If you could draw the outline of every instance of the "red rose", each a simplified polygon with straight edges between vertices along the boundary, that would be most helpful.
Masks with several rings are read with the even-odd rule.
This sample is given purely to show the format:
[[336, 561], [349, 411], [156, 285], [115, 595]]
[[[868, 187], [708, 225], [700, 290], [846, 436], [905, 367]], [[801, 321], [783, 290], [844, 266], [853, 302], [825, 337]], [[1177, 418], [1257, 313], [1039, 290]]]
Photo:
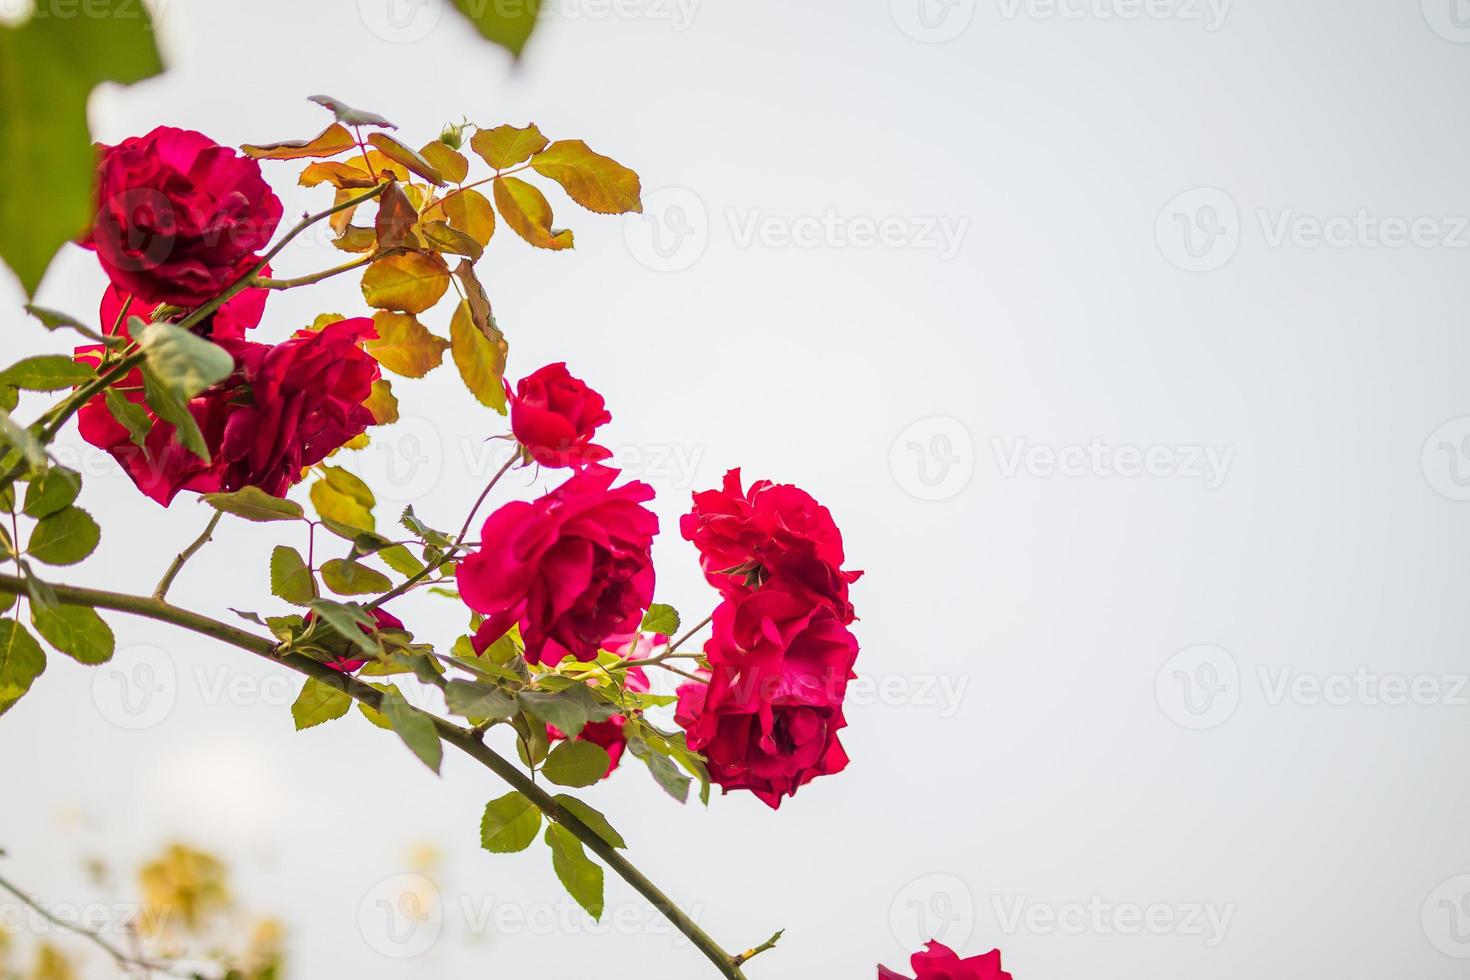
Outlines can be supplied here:
[[[206, 464], [176, 441], [172, 424], [155, 419], [142, 449], [132, 443], [128, 431], [112, 417], [102, 396], [93, 399], [78, 413], [82, 438], [114, 456], [143, 493], [166, 507], [179, 491], [228, 492], [252, 485], [280, 497], [301, 478], [302, 470], [318, 462], [371, 425], [374, 417], [363, 404], [380, 372], [375, 361], [358, 346], [361, 339], [373, 336], [373, 322], [365, 317], [331, 323], [318, 332], [304, 331], [282, 344], [272, 345], [220, 338], [220, 345], [235, 357], [235, 372], [225, 381], [194, 398], [188, 406], [212, 455]], [[119, 386], [136, 389], [142, 385], [141, 372], [135, 372]], [[78, 358], [95, 358], [101, 347], [77, 348]], [[147, 409], [140, 390], [123, 396]]]
[[606, 639], [635, 630], [652, 599], [655, 578], [649, 549], [658, 528], [658, 518], [642, 504], [655, 495], [649, 486], [637, 481], [611, 490], [618, 471], [595, 464], [571, 476], [565, 483], [536, 501], [507, 503], [485, 521], [481, 535], [482, 549], [464, 559], [456, 574], [465, 603], [488, 617], [475, 636], [476, 649], [482, 651], [518, 622], [525, 645], [525, 657], [530, 663], [554, 666], [567, 656], [591, 662]]
[[514, 393], [505, 385], [510, 403], [511, 428], [517, 440], [539, 464], [549, 467], [577, 467], [609, 458], [611, 452], [590, 442], [597, 428], [611, 420], [611, 415], [605, 410], [603, 397], [580, 380], [570, 375], [564, 363], [555, 363], [542, 368], [519, 381]]
[[[588, 722], [575, 738], [597, 744], [608, 752], [610, 763], [602, 778], [607, 779], [616, 770], [626, 747], [626, 737], [623, 730], [627, 721], [623, 715], [613, 715], [603, 722]], [[628, 690], [638, 692], [650, 691], [650, 684], [643, 669], [634, 667], [625, 672], [625, 685]], [[565, 739], [566, 735], [552, 725], [547, 725], [548, 738], [553, 742]]]
[[[214, 313], [194, 328], [197, 333], [211, 339], [243, 339], [246, 331], [259, 325], [270, 289], [251, 288], [242, 291], [227, 301]], [[126, 333], [125, 322], [122, 313], [129, 294], [114, 285], [109, 285], [102, 299], [100, 309], [100, 322], [103, 332], [112, 334], [114, 325], [124, 322], [121, 332]], [[126, 306], [128, 318], [136, 316], [148, 322], [159, 305], [134, 299]], [[270, 269], [268, 265], [261, 273], [269, 276]]]
[[[375, 621], [376, 629], [391, 629], [404, 630], [404, 624], [397, 617], [381, 608], [374, 608], [366, 611]], [[341, 656], [326, 662], [326, 666], [341, 673], [352, 673], [364, 666], [369, 661], [352, 657]], [[314, 620], [315, 616], [313, 612], [308, 612], [303, 621], [308, 624]], [[374, 631], [363, 625], [358, 626], [365, 633], [369, 634]]]
[[[926, 944], [926, 950], [913, 955], [910, 962], [915, 975], [914, 980], [1012, 980], [1011, 974], [1001, 969], [1001, 953], [997, 950], [978, 956], [962, 959], [950, 949], [934, 940]], [[878, 980], [909, 980], [903, 976], [880, 965], [878, 969]]]
[[112, 283], [146, 303], [164, 302], [186, 307], [199, 306], [219, 293], [253, 266], [281, 220], [282, 205], [262, 176], [258, 163], [216, 144], [203, 134], [161, 126], [145, 136], [131, 138], [113, 147], [103, 147], [98, 170], [98, 213], [88, 239]]
[[694, 493], [694, 509], [680, 519], [681, 534], [698, 548], [707, 580], [729, 598], [771, 580], [779, 580], [783, 586], [830, 605], [844, 624], [854, 618], [847, 587], [863, 573], [842, 570], [844, 555], [842, 537], [829, 512], [802, 489], [761, 480], [742, 492], [739, 468], [727, 472], [722, 489]]
[[841, 771], [849, 762], [836, 734], [845, 724], [841, 705], [858, 651], [857, 641], [826, 605], [813, 605], [800, 595], [770, 587], [727, 599], [713, 613], [713, 635], [704, 648], [711, 668], [708, 682], [681, 685], [675, 721], [686, 730], [689, 747], [705, 756], [712, 780], [727, 790], [748, 789], [773, 808], [811, 779]]

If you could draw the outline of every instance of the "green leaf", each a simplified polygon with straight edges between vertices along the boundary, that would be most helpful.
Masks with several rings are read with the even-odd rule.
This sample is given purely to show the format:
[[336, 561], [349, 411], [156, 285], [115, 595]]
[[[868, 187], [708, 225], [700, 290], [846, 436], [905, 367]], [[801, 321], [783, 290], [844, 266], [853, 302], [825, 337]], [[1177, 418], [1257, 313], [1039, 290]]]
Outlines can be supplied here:
[[604, 906], [604, 892], [603, 869], [587, 857], [583, 844], [567, 829], [557, 824], [551, 824], [546, 831], [545, 840], [552, 852], [554, 869], [558, 877], [570, 895], [596, 920], [600, 920]]
[[296, 502], [274, 496], [255, 486], [247, 486], [233, 493], [208, 493], [201, 496], [203, 501], [218, 510], [254, 522], [273, 522], [305, 519], [303, 508]]
[[558, 744], [550, 753], [541, 770], [547, 779], [558, 785], [580, 788], [593, 785], [605, 775], [610, 765], [610, 757], [607, 751], [593, 742], [580, 740], [567, 740]]
[[278, 545], [273, 550], [270, 562], [271, 590], [273, 595], [295, 605], [307, 605], [318, 597], [315, 579], [298, 551], [288, 546]]
[[454, 0], [455, 7], [468, 18], [486, 39], [508, 50], [518, 58], [537, 24], [539, 0], [525, 0], [515, 3], [487, 3], [482, 0]]
[[465, 680], [449, 681], [445, 691], [447, 705], [452, 712], [477, 722], [509, 720], [517, 711], [516, 702], [511, 696], [497, 688], [479, 685]]
[[46, 663], [45, 655], [40, 646], [18, 621], [11, 619], [0, 619], [0, 715], [4, 714], [13, 704], [26, 694], [34, 680], [44, 672]]
[[26, 390], [50, 392], [78, 386], [96, 378], [96, 372], [91, 366], [81, 363], [66, 355], [40, 355], [23, 359], [0, 372], [0, 384]]
[[493, 853], [514, 853], [526, 849], [535, 839], [540, 829], [542, 818], [541, 811], [528, 799], [520, 793], [514, 791], [487, 804], [481, 822], [481, 842], [484, 849]]
[[187, 402], [207, 388], [228, 378], [234, 369], [234, 358], [221, 347], [183, 328], [168, 322], [145, 323], [140, 317], [130, 317], [129, 330], [146, 354], [146, 363], [156, 379], [182, 402]]
[[30, 467], [35, 468], [43, 467], [46, 462], [45, 450], [28, 429], [22, 427], [11, 418], [8, 411], [0, 412], [0, 440], [20, 452]]
[[332, 559], [322, 564], [320, 571], [324, 583], [334, 593], [347, 596], [383, 593], [392, 588], [392, 582], [381, 572], [356, 562], [342, 559]]
[[564, 794], [560, 794], [554, 797], [561, 808], [579, 820], [610, 846], [615, 848], [626, 849], [627, 845], [623, 838], [612, 826], [604, 815], [589, 805], [574, 797]]
[[154, 28], [145, 6], [133, 0], [90, 0], [84, 16], [35, 16], [18, 27], [0, 26], [0, 173], [44, 181], [44, 193], [7, 193], [0, 196], [0, 256], [16, 272], [27, 295], [33, 294], [56, 251], [86, 228], [94, 212], [95, 151], [87, 122], [87, 100], [94, 86], [106, 80], [132, 84], [163, 70], [155, 46]]
[[442, 760], [442, 745], [435, 725], [426, 715], [410, 707], [398, 691], [390, 688], [383, 696], [380, 709], [392, 728], [415, 755], [437, 774]]
[[123, 339], [116, 337], [108, 337], [66, 313], [49, 309], [32, 304], [28, 304], [23, 308], [38, 320], [48, 330], [53, 332], [60, 329], [71, 329], [98, 343], [113, 345], [121, 343]]
[[173, 439], [207, 464], [211, 459], [210, 452], [196, 421], [185, 403], [180, 401], [147, 367], [142, 370], [146, 401], [158, 417], [174, 426]]
[[394, 544], [377, 551], [378, 557], [392, 569], [407, 577], [415, 575], [424, 570], [425, 565], [402, 545]]
[[654, 602], [650, 607], [644, 617], [640, 627], [640, 631], [662, 634], [666, 636], [671, 636], [679, 630], [681, 621], [679, 613], [673, 606]]
[[344, 716], [349, 710], [353, 700], [348, 694], [314, 678], [309, 678], [291, 708], [296, 730], [303, 730]]
[[667, 793], [681, 803], [687, 803], [689, 790], [692, 783], [691, 778], [681, 773], [676, 765], [665, 755], [659, 754], [640, 738], [630, 738], [627, 742], [627, 749], [636, 757], [645, 762], [654, 778]]
[[81, 477], [77, 472], [57, 465], [47, 470], [28, 484], [23, 505], [23, 513], [34, 518], [43, 518], [68, 506], [76, 499], [81, 487]]
[[38, 521], [31, 535], [26, 552], [37, 560], [52, 565], [68, 565], [77, 563], [93, 552], [100, 538], [100, 528], [87, 512], [76, 506], [69, 506]]
[[338, 634], [373, 655], [381, 653], [381, 646], [376, 636], [376, 621], [360, 607], [325, 599], [315, 599], [308, 603], [313, 613]]
[[112, 388], [104, 390], [105, 404], [113, 418], [128, 430], [131, 442], [136, 446], [146, 450], [146, 439], [153, 425], [153, 419], [144, 408]]
[[32, 606], [32, 622], [37, 631], [52, 647], [85, 665], [99, 665], [107, 662], [112, 658], [115, 648], [115, 638], [111, 629], [92, 608], [80, 606], [57, 605], [50, 608]]
[[431, 528], [418, 519], [411, 505], [405, 507], [400, 517], [400, 523], [408, 530], [429, 544], [436, 545], [442, 548], [452, 544], [453, 539], [445, 533]]
[[576, 683], [565, 690], [555, 692], [526, 690], [518, 693], [517, 698], [523, 710], [556, 728], [569, 738], [575, 738], [589, 721], [604, 721], [618, 712], [615, 707], [597, 702], [585, 684]]

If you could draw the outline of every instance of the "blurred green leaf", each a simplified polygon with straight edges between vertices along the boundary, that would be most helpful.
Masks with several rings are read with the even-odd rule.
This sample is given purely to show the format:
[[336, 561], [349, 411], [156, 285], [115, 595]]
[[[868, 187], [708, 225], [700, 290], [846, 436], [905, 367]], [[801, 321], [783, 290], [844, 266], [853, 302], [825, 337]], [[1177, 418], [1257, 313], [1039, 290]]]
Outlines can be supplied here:
[[34, 638], [15, 619], [0, 619], [0, 716], [4, 713], [28, 691], [34, 680], [44, 672], [46, 661], [44, 652]]
[[519, 58], [527, 41], [536, 27], [540, 0], [525, 0], [513, 3], [488, 3], [483, 0], [454, 0], [455, 7], [469, 19], [486, 39], [506, 49]]

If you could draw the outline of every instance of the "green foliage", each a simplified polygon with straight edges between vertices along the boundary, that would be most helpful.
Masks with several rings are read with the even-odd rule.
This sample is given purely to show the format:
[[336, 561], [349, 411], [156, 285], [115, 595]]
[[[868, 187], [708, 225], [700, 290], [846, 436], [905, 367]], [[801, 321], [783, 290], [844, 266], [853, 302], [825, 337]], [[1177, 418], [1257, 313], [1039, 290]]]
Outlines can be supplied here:
[[34, 293], [57, 249], [86, 229], [93, 213], [93, 181], [95, 154], [87, 122], [87, 98], [101, 81], [136, 82], [162, 71], [147, 8], [134, 0], [90, 0], [85, 16], [38, 16], [17, 27], [0, 26], [0, 174], [44, 176], [45, 193], [13, 192], [0, 195], [0, 257], [16, 272], [27, 295]]
[[29, 481], [22, 508], [26, 515], [35, 518], [43, 518], [55, 513], [72, 504], [80, 491], [81, 479], [78, 473], [65, 467], [55, 466]]
[[668, 794], [681, 803], [686, 803], [692, 782], [690, 777], [681, 773], [676, 765], [668, 756], [654, 751], [645, 740], [636, 737], [627, 739], [627, 750], [646, 764], [655, 780]]
[[332, 559], [322, 564], [320, 571], [323, 581], [332, 592], [346, 596], [376, 594], [388, 591], [392, 586], [391, 581], [380, 572], [354, 561], [339, 559]]
[[590, 786], [602, 779], [610, 764], [610, 757], [606, 750], [593, 742], [580, 740], [565, 740], [551, 750], [541, 770], [543, 775], [554, 784], [576, 788]]
[[587, 857], [583, 844], [568, 830], [556, 823], [547, 827], [545, 840], [552, 852], [554, 870], [569, 894], [596, 920], [600, 920], [604, 907], [604, 883], [603, 868]]
[[671, 636], [679, 630], [681, 621], [679, 613], [673, 606], [654, 602], [650, 607], [643, 619], [640, 627], [641, 631], [662, 634], [666, 636]]
[[145, 399], [158, 417], [174, 426], [173, 438], [186, 449], [206, 463], [210, 462], [211, 455], [195, 419], [184, 402], [148, 368], [144, 367], [142, 371], [144, 386]]
[[455, 7], [468, 18], [486, 39], [508, 50], [518, 58], [536, 26], [540, 0], [526, 0], [516, 3], [486, 3], [479, 0], [454, 0]]
[[507, 721], [518, 711], [515, 699], [500, 689], [463, 680], [454, 680], [447, 683], [445, 690], [446, 701], [450, 711], [479, 724], [489, 721]]
[[129, 322], [130, 331], [146, 355], [146, 363], [154, 378], [178, 400], [184, 404], [209, 387], [228, 378], [234, 369], [234, 358], [224, 349], [188, 330], [167, 322], [146, 323], [138, 317], [130, 317]]
[[297, 730], [304, 730], [344, 716], [351, 707], [352, 698], [344, 692], [313, 678], [309, 678], [298, 697], [290, 708]]
[[425, 714], [411, 707], [397, 690], [391, 688], [384, 692], [380, 710], [394, 731], [418, 758], [437, 774], [442, 761], [442, 744], [433, 721]]
[[115, 638], [111, 629], [93, 609], [81, 606], [65, 605], [44, 607], [32, 605], [31, 615], [33, 626], [51, 646], [84, 665], [97, 665], [110, 661], [115, 651]]
[[517, 695], [521, 708], [529, 714], [555, 727], [570, 738], [578, 735], [589, 721], [605, 721], [618, 711], [616, 707], [597, 701], [587, 686], [583, 684], [574, 684], [563, 691], [522, 691]]
[[74, 387], [94, 379], [97, 375], [93, 368], [68, 356], [56, 354], [28, 357], [0, 371], [0, 384], [26, 390], [48, 392]]
[[146, 449], [146, 440], [153, 424], [153, 419], [143, 407], [125, 397], [112, 388], [107, 388], [104, 393], [105, 404], [111, 416], [129, 432], [130, 440], [135, 446]]
[[275, 596], [295, 605], [308, 605], [318, 597], [315, 579], [297, 549], [278, 544], [273, 550], [270, 564], [271, 590]]
[[586, 826], [611, 847], [625, 849], [627, 845], [623, 838], [612, 826], [604, 815], [589, 805], [569, 795], [559, 793], [554, 800], [565, 810]]
[[44, 672], [46, 662], [44, 652], [34, 638], [14, 619], [0, 619], [0, 716], [27, 693], [34, 680]]
[[381, 646], [376, 637], [376, 621], [359, 607], [326, 599], [316, 599], [307, 603], [315, 615], [335, 633], [374, 656], [381, 652]]
[[253, 485], [232, 493], [208, 493], [200, 496], [203, 501], [218, 510], [254, 522], [272, 522], [304, 519], [304, 510], [296, 502], [273, 496]]
[[487, 804], [481, 823], [481, 842], [484, 849], [493, 853], [512, 853], [524, 850], [535, 840], [542, 824], [542, 814], [535, 804], [520, 793], [514, 791]]
[[39, 520], [32, 533], [25, 551], [34, 559], [50, 565], [68, 565], [78, 563], [93, 552], [100, 538], [100, 527], [86, 511], [77, 506], [68, 506]]

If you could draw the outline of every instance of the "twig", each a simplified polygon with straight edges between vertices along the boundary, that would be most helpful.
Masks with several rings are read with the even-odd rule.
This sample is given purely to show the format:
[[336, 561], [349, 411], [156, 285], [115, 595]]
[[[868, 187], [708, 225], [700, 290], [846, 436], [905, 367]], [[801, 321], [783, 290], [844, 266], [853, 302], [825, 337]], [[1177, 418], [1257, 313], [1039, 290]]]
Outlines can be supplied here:
[[[616, 849], [573, 814], [563, 809], [549, 794], [512, 763], [485, 745], [477, 734], [428, 712], [409, 706], [434, 724], [441, 738], [503, 779], [540, 809], [551, 820], [562, 825], [662, 913], [712, 963], [726, 980], [747, 980], [736, 958], [727, 952], [687, 914]], [[113, 610], [172, 624], [221, 641], [283, 665], [331, 687], [374, 709], [381, 705], [381, 692], [310, 657], [285, 651], [274, 641], [155, 598], [63, 585], [51, 585], [59, 603]], [[22, 594], [26, 583], [17, 576], [0, 573], [0, 594]]]
[[734, 957], [734, 962], [736, 966], [742, 965], [757, 955], [774, 947], [784, 934], [784, 929], [777, 931], [772, 937], [762, 944]]
[[224, 511], [216, 511], [203, 531], [194, 542], [178, 554], [159, 582], [153, 593], [155, 599], [163, 600], [172, 584], [186, 563], [207, 543], [211, 540], [212, 535], [223, 516]]

